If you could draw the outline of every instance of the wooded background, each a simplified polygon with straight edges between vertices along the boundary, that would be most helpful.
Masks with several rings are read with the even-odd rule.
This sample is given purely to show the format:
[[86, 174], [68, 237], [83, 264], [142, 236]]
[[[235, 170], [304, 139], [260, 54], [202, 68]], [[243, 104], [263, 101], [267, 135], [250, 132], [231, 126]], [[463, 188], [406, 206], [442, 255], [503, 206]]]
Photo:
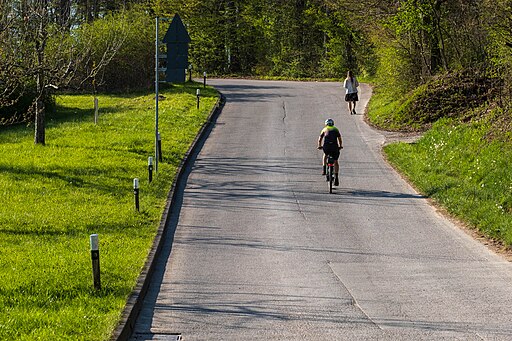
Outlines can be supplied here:
[[[209, 75], [262, 76], [305, 78], [342, 79], [350, 68], [359, 76], [368, 76], [400, 96], [442, 74], [456, 73], [468, 75], [475, 85], [482, 82], [499, 88], [499, 96], [510, 99], [512, 36], [512, 1], [504, 0], [217, 0], [159, 0], [147, 1], [113, 0], [0, 0], [0, 122], [5, 125], [20, 122], [35, 122], [35, 143], [44, 143], [44, 114], [51, 107], [53, 95], [59, 91], [117, 92], [152, 88], [154, 83], [154, 34], [155, 16], [172, 18], [176, 12], [180, 15], [192, 39], [189, 59], [197, 75], [206, 70]], [[463, 92], [482, 88], [469, 86]]]

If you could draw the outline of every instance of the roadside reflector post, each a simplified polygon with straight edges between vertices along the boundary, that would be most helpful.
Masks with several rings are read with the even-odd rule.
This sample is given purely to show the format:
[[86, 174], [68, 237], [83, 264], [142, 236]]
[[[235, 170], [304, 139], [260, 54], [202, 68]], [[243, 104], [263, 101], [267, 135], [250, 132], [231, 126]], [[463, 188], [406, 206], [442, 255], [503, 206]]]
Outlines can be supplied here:
[[94, 122], [96, 125], [98, 120], [98, 116], [99, 106], [98, 99], [96, 96], [94, 99]]
[[93, 279], [94, 287], [97, 291], [101, 289], [100, 273], [99, 248], [99, 241], [98, 236], [97, 234], [93, 234], [91, 235], [90, 236], [90, 246], [92, 263]]
[[200, 89], [198, 89], [196, 90], [197, 102], [197, 109], [199, 109], [200, 101]]
[[159, 132], [157, 134], [158, 153], [158, 159], [161, 163], [163, 158], [162, 153], [161, 140], [161, 136]]
[[148, 157], [148, 173], [149, 183], [151, 183], [153, 178], [153, 157], [149, 156], [151, 157]]
[[138, 212], [140, 211], [139, 202], [139, 180], [138, 178], [134, 178], [133, 181], [134, 196], [135, 204], [135, 208]]
[[188, 68], [189, 80], [187, 81], [191, 82], [192, 80], [192, 64], [189, 64]]
[[205, 89], [206, 85], [207, 75], [206, 70], [203, 74], [203, 86]]

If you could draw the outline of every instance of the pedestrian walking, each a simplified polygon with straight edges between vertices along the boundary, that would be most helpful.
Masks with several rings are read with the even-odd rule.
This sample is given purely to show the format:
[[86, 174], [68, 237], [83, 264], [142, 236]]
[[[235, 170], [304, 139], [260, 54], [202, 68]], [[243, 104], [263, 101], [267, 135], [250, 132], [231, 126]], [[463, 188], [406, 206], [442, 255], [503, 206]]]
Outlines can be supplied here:
[[347, 101], [349, 111], [351, 115], [356, 113], [356, 103], [358, 100], [358, 88], [359, 84], [356, 77], [353, 75], [352, 71], [349, 70], [346, 78], [344, 81], [344, 85], [343, 85], [346, 91], [345, 98], [346, 103]]

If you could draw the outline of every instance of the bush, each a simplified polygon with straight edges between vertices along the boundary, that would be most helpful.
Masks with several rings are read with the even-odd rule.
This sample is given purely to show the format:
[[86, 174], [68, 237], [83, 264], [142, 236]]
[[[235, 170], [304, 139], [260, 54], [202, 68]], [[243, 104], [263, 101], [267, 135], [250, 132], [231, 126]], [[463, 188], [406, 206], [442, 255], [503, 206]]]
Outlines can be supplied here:
[[[90, 60], [83, 65], [73, 84], [74, 88], [91, 91], [95, 90], [111, 92], [124, 91], [139, 89], [148, 89], [152, 86], [154, 77], [154, 21], [148, 14], [137, 8], [133, 8], [119, 13], [108, 15], [102, 19], [96, 20], [89, 24], [84, 24], [77, 30], [78, 38], [83, 49], [90, 49]], [[95, 77], [88, 78], [94, 68], [100, 66], [106, 59], [107, 63], [99, 71]], [[84, 78], [88, 81], [83, 82]]]
[[0, 107], [0, 125], [11, 125], [9, 124], [24, 122], [28, 111], [35, 97], [35, 89], [30, 89], [22, 93], [18, 92], [14, 94], [8, 99], [6, 99], [7, 105]]
[[481, 115], [479, 109], [492, 102], [498, 97], [503, 82], [497, 78], [489, 78], [484, 74], [474, 70], [467, 69], [456, 72], [444, 74], [434, 77], [429, 81], [404, 95], [400, 95], [386, 87], [384, 92], [380, 86], [370, 102], [370, 118], [372, 122], [386, 129], [411, 131], [423, 131], [431, 127], [433, 123], [442, 118], [455, 118], [465, 121], [470, 121], [473, 117]]
[[[150, 89], [153, 85], [154, 78], [155, 38], [155, 27], [154, 20], [146, 13], [133, 9], [117, 15], [111, 19], [118, 22], [120, 32], [124, 34], [124, 43], [111, 62], [104, 70], [102, 90]], [[103, 24], [105, 29], [106, 31], [112, 23], [108, 21]]]
[[[32, 122], [34, 115], [34, 102], [37, 95], [35, 89], [35, 85], [31, 84], [27, 84], [25, 89], [21, 90], [11, 96], [11, 101], [5, 101], [10, 102], [8, 105], [0, 106], [0, 126], [4, 126], [22, 123]], [[47, 96], [43, 101], [46, 108], [52, 110], [54, 107], [55, 101], [53, 97]]]

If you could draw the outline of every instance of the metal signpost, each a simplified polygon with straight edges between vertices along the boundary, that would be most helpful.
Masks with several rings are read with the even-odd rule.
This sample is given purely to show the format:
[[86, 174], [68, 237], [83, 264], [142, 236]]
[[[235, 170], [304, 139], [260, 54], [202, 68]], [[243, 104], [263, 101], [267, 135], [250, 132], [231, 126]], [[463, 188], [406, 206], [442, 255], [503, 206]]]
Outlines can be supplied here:
[[[155, 156], [158, 156], [158, 144], [157, 137], [159, 129], [158, 127], [159, 99], [159, 17], [156, 17], [156, 25], [155, 48]], [[159, 171], [158, 170], [158, 157], [156, 157], [155, 164], [155, 172]]]
[[158, 157], [160, 154], [158, 139], [159, 131], [159, 81], [160, 83], [159, 74], [161, 72], [166, 72], [167, 68], [160, 68], [160, 60], [168, 57], [165, 55], [161, 55], [159, 49], [160, 45], [159, 34], [159, 28], [160, 20], [164, 21], [168, 21], [168, 18], [164, 18], [156, 17], [155, 47], [155, 162], [154, 169], [156, 173], [158, 170], [158, 165], [159, 159]]

